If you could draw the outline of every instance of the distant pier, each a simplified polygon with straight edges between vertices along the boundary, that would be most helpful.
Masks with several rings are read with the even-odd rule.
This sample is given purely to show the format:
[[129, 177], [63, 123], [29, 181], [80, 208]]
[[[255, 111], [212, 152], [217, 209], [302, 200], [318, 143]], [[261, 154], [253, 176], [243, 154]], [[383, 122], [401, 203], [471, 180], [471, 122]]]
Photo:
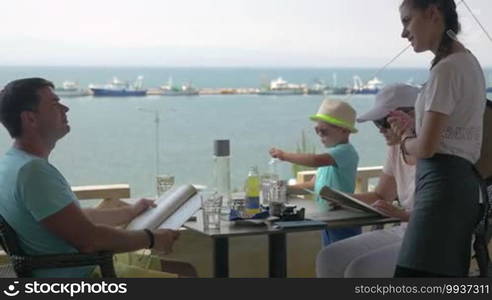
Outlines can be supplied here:
[[[261, 89], [255, 88], [201, 88], [203, 89], [199, 89], [199, 95], [238, 95], [236, 94], [245, 95], [249, 95], [258, 94], [260, 90]], [[147, 90], [147, 95], [163, 95], [164, 93], [162, 89], [156, 88], [151, 88]]]

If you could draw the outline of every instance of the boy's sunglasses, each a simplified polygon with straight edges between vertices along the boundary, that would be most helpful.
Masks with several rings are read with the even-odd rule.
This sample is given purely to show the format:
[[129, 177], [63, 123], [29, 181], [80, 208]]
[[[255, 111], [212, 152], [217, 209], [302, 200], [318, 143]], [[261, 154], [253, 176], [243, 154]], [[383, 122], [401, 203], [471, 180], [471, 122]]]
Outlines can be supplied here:
[[314, 128], [317, 135], [322, 136], [328, 136], [328, 134], [329, 134], [327, 129], [315, 127], [316, 128]]

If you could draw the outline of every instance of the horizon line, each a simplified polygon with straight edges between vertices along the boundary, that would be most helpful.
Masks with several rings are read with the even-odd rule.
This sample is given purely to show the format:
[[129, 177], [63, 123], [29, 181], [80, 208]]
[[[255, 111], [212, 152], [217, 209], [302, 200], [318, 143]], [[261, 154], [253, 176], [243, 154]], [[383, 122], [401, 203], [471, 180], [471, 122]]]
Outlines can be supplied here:
[[[226, 66], [214, 65], [173, 65], [168, 66], [162, 65], [148, 65], [144, 64], [140, 65], [115, 65], [111, 64], [105, 65], [101, 64], [87, 65], [73, 65], [69, 64], [65, 65], [23, 64], [0, 64], [0, 67], [23, 67], [46, 68], [121, 68], [130, 68], [128, 69], [141, 68], [155, 69], [159, 68], [180, 69], [259, 69], [314, 69], [312, 70], [321, 69], [346, 69], [369, 70], [377, 70], [381, 68], [380, 66], [363, 66], [359, 67], [351, 66], [301, 66], [303, 65], [295, 66], [283, 66], [277, 65], [267, 66], [261, 65], [255, 66], [247, 65], [249, 66], [241, 65]], [[429, 67], [396, 66], [387, 66], [387, 70], [403, 69], [424, 70], [430, 70], [430, 64]], [[483, 65], [482, 70], [492, 69], [492, 65]]]
[[[0, 67], [47, 67], [51, 68], [64, 67], [91, 68], [105, 68], [107, 67], [118, 68], [186, 68], [200, 69], [211, 68], [215, 68], [232, 69], [236, 68], [247, 69], [267, 69], [271, 68], [280, 69], [334, 69], [338, 68], [349, 69], [379, 69], [379, 66], [364, 66], [360, 67], [350, 66], [301, 66], [303, 65], [295, 66], [281, 66], [277, 65], [267, 66], [262, 65], [254, 66], [237, 65], [229, 66], [211, 65], [207, 66], [201, 65], [172, 65], [168, 66], [162, 65], [148, 65], [144, 64], [140, 65], [115, 65], [111, 64], [107, 65], [73, 65], [69, 64], [65, 65], [55, 65], [21, 64], [0, 64]], [[427, 69], [427, 67], [396, 66], [390, 66], [386, 69]], [[492, 65], [485, 65], [481, 68], [487, 69], [492, 67]]]

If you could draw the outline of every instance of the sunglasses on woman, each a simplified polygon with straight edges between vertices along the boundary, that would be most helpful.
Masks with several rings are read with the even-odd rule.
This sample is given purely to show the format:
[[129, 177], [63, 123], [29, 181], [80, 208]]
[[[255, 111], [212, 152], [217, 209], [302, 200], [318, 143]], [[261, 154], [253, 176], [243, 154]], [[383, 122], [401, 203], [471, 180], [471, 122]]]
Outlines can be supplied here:
[[[374, 125], [379, 129], [388, 129], [392, 126], [391, 125], [388, 121], [389, 115], [377, 120], [375, 120], [373, 121]], [[414, 110], [414, 107], [401, 107], [403, 108], [398, 108], [395, 110], [401, 111], [405, 113], [409, 113]]]
[[388, 116], [385, 117], [377, 120], [375, 120], [373, 121], [374, 125], [379, 129], [389, 129], [391, 126], [387, 119], [388, 119]]

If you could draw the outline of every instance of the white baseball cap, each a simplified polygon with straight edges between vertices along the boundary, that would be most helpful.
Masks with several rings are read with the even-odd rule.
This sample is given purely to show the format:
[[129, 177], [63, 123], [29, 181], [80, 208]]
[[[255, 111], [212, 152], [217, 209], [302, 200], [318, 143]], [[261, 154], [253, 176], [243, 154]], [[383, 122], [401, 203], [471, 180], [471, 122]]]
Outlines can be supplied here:
[[377, 94], [372, 109], [357, 118], [357, 122], [362, 122], [378, 120], [387, 116], [390, 112], [402, 107], [414, 107], [418, 95], [421, 89], [411, 85], [398, 83], [399, 84], [392, 84], [385, 87]]

